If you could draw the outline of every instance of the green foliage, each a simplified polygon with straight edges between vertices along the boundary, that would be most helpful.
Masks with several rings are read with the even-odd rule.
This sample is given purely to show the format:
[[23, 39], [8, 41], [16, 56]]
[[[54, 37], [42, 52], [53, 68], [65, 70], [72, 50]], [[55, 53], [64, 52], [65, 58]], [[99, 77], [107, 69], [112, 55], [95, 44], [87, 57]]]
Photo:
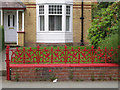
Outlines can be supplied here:
[[95, 80], [94, 73], [92, 73], [91, 78], [92, 82], [93, 81]]
[[1, 35], [0, 40], [0, 47], [2, 50], [5, 49], [4, 42], [4, 30], [3, 26], [0, 26], [0, 35], [1, 33], [0, 37]]
[[51, 81], [56, 80], [54, 79], [58, 79], [57, 78], [53, 71], [50, 71], [49, 74], [50, 75], [49, 78]]
[[97, 16], [95, 15], [99, 15], [101, 11], [101, 8], [108, 8], [108, 6], [113, 4], [113, 2], [101, 2], [97, 4], [93, 3], [92, 4], [92, 19], [93, 19]]
[[[113, 47], [113, 49], [118, 49], [118, 34], [112, 34], [110, 37], [106, 37], [105, 40], [101, 41], [101, 43], [98, 45], [101, 49], [105, 49], [105, 47], [107, 47], [107, 49], [111, 49], [111, 47]], [[112, 57], [114, 62], [114, 63], [120, 63], [120, 62], [118, 62], [118, 57], [116, 53], [115, 56]], [[117, 51], [120, 52], [120, 51]], [[118, 54], [119, 54], [119, 53]]]
[[16, 73], [15, 80], [18, 81], [19, 81], [19, 75], [20, 74]]
[[69, 75], [69, 79], [72, 80], [73, 78], [73, 71], [71, 70]]
[[[120, 39], [120, 21], [119, 19], [118, 26], [118, 30], [119, 28], [118, 33], [118, 39], [119, 41]], [[118, 58], [120, 58], [120, 48], [118, 51]], [[118, 45], [120, 45], [120, 40], [118, 43]], [[120, 64], [120, 60], [118, 60], [119, 65]], [[119, 17], [120, 19], [120, 14], [119, 15], [118, 19]], [[120, 13], [120, 10], [119, 11], [118, 13]], [[119, 7], [120, 8], [120, 4]]]
[[118, 78], [114, 78], [112, 79], [116, 81], [117, 79]]
[[101, 43], [97, 45], [102, 49], [106, 49], [104, 48], [107, 47], [107, 49], [111, 49], [112, 46], [114, 48], [112, 49], [117, 49], [118, 47], [118, 34], [112, 34], [109, 38], [108, 36], [104, 39], [106, 40], [101, 41]]
[[103, 80], [104, 82], [105, 78], [104, 80], [105, 76], [105, 73], [102, 73], [101, 76], [101, 80]]
[[52, 81], [56, 79], [57, 79], [57, 78], [54, 74], [50, 76], [50, 80]]
[[111, 81], [112, 79], [112, 75], [110, 73], [109, 78]]
[[38, 72], [39, 71], [44, 69], [42, 68], [35, 68], [35, 71]]
[[5, 49], [5, 45], [3, 44], [5, 44], [4, 39], [4, 29], [2, 25], [2, 50]]
[[118, 32], [118, 22], [120, 19], [119, 17], [118, 19], [119, 12], [118, 14], [119, 8], [119, 6], [120, 2], [114, 2], [113, 4], [108, 6], [108, 8], [100, 8], [102, 9], [98, 12], [96, 13], [98, 13], [93, 20], [92, 24], [88, 31], [88, 38], [90, 41], [90, 43], [96, 47], [97, 47], [100, 42], [101, 44], [101, 41], [105, 39], [106, 36], [111, 36], [111, 34], [114, 34]]

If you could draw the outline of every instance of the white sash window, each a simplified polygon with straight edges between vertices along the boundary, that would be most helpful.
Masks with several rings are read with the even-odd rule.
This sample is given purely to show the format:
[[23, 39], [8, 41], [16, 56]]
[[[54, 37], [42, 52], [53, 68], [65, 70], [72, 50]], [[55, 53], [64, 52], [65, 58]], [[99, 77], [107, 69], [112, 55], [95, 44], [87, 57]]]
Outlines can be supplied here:
[[71, 17], [72, 14], [70, 14], [71, 10], [71, 5], [62, 5], [56, 4], [58, 5], [53, 4], [50, 4], [46, 5], [39, 5], [39, 21], [38, 19], [39, 25], [39, 31], [61, 31], [65, 32], [66, 31], [70, 31], [70, 27]]
[[[36, 42], [41, 43], [69, 43], [73, 42], [73, 32], [72, 27], [73, 23], [72, 19], [73, 13], [73, 4], [71, 0], [37, 0], [36, 6], [37, 8], [37, 12], [36, 10], [37, 16], [36, 18], [37, 22], [37, 26], [36, 24], [37, 29], [36, 38]], [[68, 2], [69, 1], [71, 2]]]

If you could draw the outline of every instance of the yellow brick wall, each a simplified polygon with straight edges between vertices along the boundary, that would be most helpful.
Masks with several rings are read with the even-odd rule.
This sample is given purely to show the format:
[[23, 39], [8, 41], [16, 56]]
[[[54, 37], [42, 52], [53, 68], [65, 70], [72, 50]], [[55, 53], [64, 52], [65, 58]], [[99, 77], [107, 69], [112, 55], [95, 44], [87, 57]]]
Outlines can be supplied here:
[[[25, 45], [28, 46], [35, 46], [36, 40], [36, 9], [35, 0], [31, 0], [34, 2], [22, 2], [26, 5], [25, 16]], [[73, 7], [73, 42], [76, 43], [80, 43], [81, 37], [81, 18], [80, 20], [81, 14], [81, 2], [74, 2]], [[84, 2], [84, 42], [87, 43], [88, 43], [87, 35], [88, 33], [87, 31], [90, 26], [91, 22], [91, 2]], [[21, 25], [20, 25], [19, 27], [21, 30]], [[21, 21], [20, 19], [20, 24], [21, 24]], [[23, 1], [25, 0], [21, 0]], [[21, 18], [20, 16], [19, 18]]]
[[20, 46], [24, 46], [24, 33], [18, 33], [18, 45]]
[[80, 18], [81, 14], [81, 10], [79, 8], [77, 9], [78, 8], [73, 8], [73, 41], [76, 42], [80, 42], [81, 35], [80, 37], [81, 33], [81, 28], [80, 25], [81, 27], [81, 22]]
[[87, 43], [89, 42], [88, 38], [87, 40], [88, 32], [89, 27], [90, 29], [91, 23], [91, 9], [85, 9], [84, 14], [84, 19], [85, 17], [84, 22], [84, 42]]
[[33, 2], [28, 1], [30, 2], [22, 2], [26, 5], [25, 16], [25, 27], [24, 25], [25, 29], [24, 27], [25, 31], [25, 46], [35, 46], [36, 44], [36, 6], [35, 1], [37, 0], [32, 0]]
[[[78, 43], [80, 43], [81, 39], [81, 18], [80, 20], [81, 14], [81, 2], [74, 2], [73, 7], [73, 42]], [[84, 39], [85, 44], [89, 42], [87, 38], [88, 32], [88, 28], [90, 27], [91, 21], [91, 2], [84, 2], [84, 29], [83, 33], [84, 31], [84, 36], [83, 41]]]

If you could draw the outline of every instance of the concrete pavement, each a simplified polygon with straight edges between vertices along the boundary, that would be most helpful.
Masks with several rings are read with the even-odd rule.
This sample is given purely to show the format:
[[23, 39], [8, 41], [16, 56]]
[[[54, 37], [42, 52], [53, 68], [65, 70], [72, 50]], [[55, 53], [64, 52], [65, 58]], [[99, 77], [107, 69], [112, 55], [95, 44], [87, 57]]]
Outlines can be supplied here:
[[35, 82], [37, 81], [23, 82], [9, 81], [5, 80], [6, 78], [7, 77], [3, 77], [2, 84], [2, 88], [118, 88], [118, 81], [59, 81], [56, 83], [55, 83], [48, 81], [39, 81]]
[[0, 72], [2, 70], [6, 70], [5, 57], [6, 59], [5, 54], [5, 50], [1, 51], [0, 52], [0, 64], [1, 62], [0, 67]]

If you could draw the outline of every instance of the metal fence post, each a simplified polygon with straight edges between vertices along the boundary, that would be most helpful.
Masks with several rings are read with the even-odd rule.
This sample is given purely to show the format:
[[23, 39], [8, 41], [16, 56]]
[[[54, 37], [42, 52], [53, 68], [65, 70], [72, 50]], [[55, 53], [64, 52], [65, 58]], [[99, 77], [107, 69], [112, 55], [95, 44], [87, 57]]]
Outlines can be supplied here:
[[64, 49], [65, 47], [64, 52], [65, 50], [64, 59], [66, 65], [68, 59], [67, 54], [67, 46], [65, 44]]
[[51, 64], [53, 64], [53, 47], [51, 47]]
[[23, 62], [25, 65], [25, 47], [23, 47]]
[[7, 46], [6, 49], [6, 63], [7, 75], [7, 80], [10, 80], [10, 68], [9, 61], [10, 63], [9, 56], [9, 48], [11, 47]]
[[36, 52], [37, 60], [37, 64], [39, 64], [40, 60], [39, 56], [39, 52], [40, 46], [38, 44], [37, 49], [37, 54]]

